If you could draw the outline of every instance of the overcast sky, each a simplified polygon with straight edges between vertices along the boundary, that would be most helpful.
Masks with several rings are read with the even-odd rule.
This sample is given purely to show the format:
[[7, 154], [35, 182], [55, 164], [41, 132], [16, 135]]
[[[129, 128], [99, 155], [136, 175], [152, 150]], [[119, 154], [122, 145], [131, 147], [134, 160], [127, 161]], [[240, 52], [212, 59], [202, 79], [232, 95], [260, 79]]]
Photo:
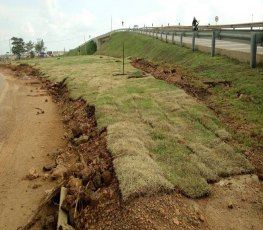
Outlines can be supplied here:
[[80, 44], [92, 37], [105, 33], [111, 30], [111, 17], [113, 29], [117, 29], [122, 27], [121, 22], [124, 21], [124, 27], [128, 27], [150, 25], [158, 26], [170, 24], [171, 25], [178, 25], [179, 21], [183, 25], [190, 25], [194, 15], [199, 21], [201, 25], [211, 24], [215, 24], [214, 17], [219, 16], [219, 24], [241, 23], [263, 21], [263, 0], [162, 0], [60, 0], [0, 0], [0, 54], [6, 53], [9, 49], [9, 39], [14, 36], [23, 38], [26, 42], [30, 40], [34, 42], [39, 38], [43, 39], [48, 50], [68, 50], [74, 48]]

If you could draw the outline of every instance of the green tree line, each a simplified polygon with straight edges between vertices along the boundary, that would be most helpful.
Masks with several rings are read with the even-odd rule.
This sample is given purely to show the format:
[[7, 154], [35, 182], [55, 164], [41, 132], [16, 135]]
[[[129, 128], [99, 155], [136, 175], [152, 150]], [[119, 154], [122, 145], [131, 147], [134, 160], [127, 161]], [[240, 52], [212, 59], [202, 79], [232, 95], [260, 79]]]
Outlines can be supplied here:
[[12, 47], [11, 49], [13, 54], [17, 56], [18, 59], [20, 59], [22, 55], [22, 54], [27, 53], [32, 59], [35, 55], [35, 51], [38, 54], [45, 51], [46, 47], [45, 47], [43, 39], [38, 39], [36, 43], [33, 43], [31, 40], [26, 43], [22, 38], [14, 37], [11, 38], [12, 43]]

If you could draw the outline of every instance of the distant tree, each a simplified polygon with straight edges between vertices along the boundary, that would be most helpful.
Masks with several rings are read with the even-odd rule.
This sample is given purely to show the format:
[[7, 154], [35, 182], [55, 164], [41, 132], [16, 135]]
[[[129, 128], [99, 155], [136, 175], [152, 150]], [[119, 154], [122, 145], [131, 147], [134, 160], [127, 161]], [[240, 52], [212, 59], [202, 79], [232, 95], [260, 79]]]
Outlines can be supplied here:
[[45, 51], [46, 48], [45, 48], [43, 39], [38, 39], [36, 44], [35, 45], [35, 51], [40, 54], [40, 53]]
[[31, 41], [30, 41], [26, 43], [25, 46], [25, 51], [30, 54], [30, 56], [32, 59], [35, 55], [34, 54], [33, 48], [34, 50], [34, 43]]
[[12, 42], [12, 53], [16, 55], [17, 55], [18, 59], [20, 59], [23, 52], [24, 54], [25, 50], [25, 43], [22, 38], [13, 37], [11, 38]]

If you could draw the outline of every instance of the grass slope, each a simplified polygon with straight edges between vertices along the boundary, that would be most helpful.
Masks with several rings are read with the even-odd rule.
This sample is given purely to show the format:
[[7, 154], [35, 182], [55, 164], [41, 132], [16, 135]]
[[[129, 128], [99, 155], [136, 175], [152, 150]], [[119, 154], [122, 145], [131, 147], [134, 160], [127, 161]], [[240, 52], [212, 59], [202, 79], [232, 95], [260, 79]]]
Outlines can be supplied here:
[[92, 40], [74, 49], [71, 49], [67, 54], [68, 56], [85, 55], [90, 55], [94, 54], [97, 50], [97, 46], [95, 42]]
[[183, 193], [191, 197], [200, 197], [209, 193], [209, 186], [208, 182], [215, 181], [225, 176], [243, 173], [251, 171], [252, 167], [242, 154], [224, 142], [231, 136], [213, 113], [203, 105], [188, 95], [182, 90], [163, 81], [157, 80], [151, 76], [139, 77], [138, 71], [131, 66], [126, 58], [126, 66], [127, 76], [115, 75], [121, 73], [122, 65], [119, 59], [109, 57], [89, 56], [80, 56], [57, 59], [45, 59], [38, 61], [33, 60], [29, 62], [39, 68], [45, 73], [48, 78], [54, 81], [60, 81], [68, 76], [66, 83], [72, 99], [82, 98], [89, 103], [96, 105], [96, 115], [99, 128], [108, 126], [108, 146], [113, 156], [113, 162], [120, 186], [121, 191], [124, 199], [140, 194], [169, 190], [175, 187], [179, 188]]
[[[147, 36], [129, 32], [121, 32], [113, 34], [107, 42], [103, 44], [99, 52], [101, 54], [118, 57], [122, 56], [122, 43], [125, 42], [125, 55], [128, 56], [144, 58], [151, 61], [172, 66], [177, 68], [183, 75], [190, 76], [189, 81], [193, 84], [198, 86], [203, 85], [203, 81], [223, 81], [225, 80], [233, 82], [231, 87], [225, 87], [222, 85], [218, 85], [213, 88], [209, 89], [213, 95], [208, 99], [209, 104], [218, 109], [222, 115], [227, 117], [231, 120], [230, 125], [235, 127], [233, 134], [238, 141], [244, 144], [245, 149], [253, 146], [263, 149], [263, 92], [262, 88], [263, 84], [263, 65], [259, 65], [256, 69], [251, 69], [247, 63], [243, 63], [221, 56], [217, 56], [212, 58], [207, 54], [199, 52], [192, 53], [190, 49], [167, 43], [161, 41]], [[236, 133], [237, 128], [240, 132]]]

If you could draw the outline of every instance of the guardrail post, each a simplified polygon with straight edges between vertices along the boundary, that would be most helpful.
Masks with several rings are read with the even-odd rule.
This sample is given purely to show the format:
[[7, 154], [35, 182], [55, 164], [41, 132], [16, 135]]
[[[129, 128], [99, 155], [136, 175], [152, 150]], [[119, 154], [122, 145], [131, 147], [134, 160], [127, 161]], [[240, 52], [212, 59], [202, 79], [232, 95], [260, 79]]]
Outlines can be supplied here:
[[195, 49], [195, 32], [193, 32], [192, 41], [192, 50], [194, 53]]
[[168, 35], [168, 32], [166, 32], [166, 40], [165, 40], [167, 44], [168, 41], [168, 37], [167, 39]]
[[251, 36], [251, 40], [250, 55], [250, 66], [251, 68], [255, 68], [256, 66], [256, 58], [257, 48], [256, 33], [252, 33]]
[[216, 35], [214, 30], [212, 33], [212, 41], [211, 52], [211, 56], [214, 57], [215, 55], [215, 45]]
[[182, 48], [183, 44], [183, 33], [181, 33], [180, 36], [180, 45]]

